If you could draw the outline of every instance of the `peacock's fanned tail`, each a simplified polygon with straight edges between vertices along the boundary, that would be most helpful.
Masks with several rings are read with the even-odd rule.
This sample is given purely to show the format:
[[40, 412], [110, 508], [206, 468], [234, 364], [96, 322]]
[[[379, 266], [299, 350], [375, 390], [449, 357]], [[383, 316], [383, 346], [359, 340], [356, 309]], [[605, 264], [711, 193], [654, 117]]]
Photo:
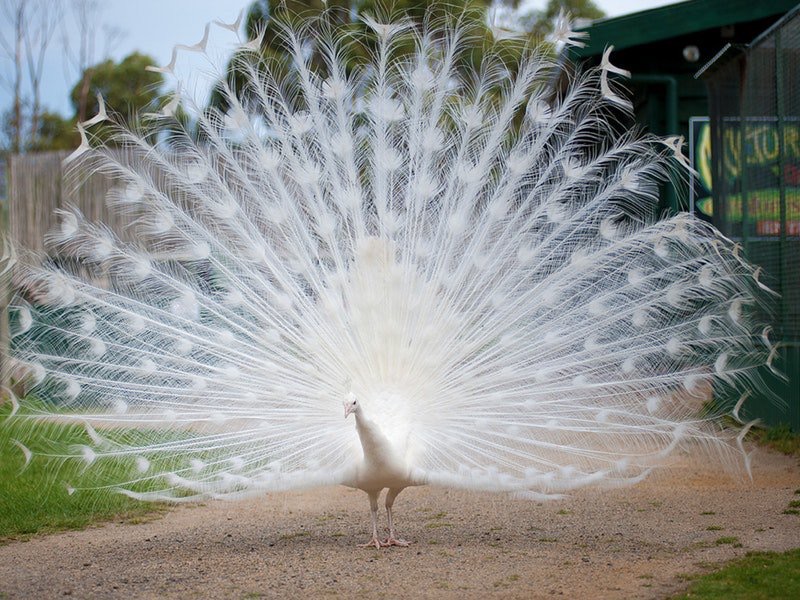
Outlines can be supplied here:
[[[718, 386], [746, 388], [772, 350], [754, 315], [761, 289], [756, 272], [714, 228], [687, 215], [656, 220], [659, 187], [680, 165], [680, 144], [621, 130], [620, 116], [630, 107], [610, 75], [625, 75], [605, 58], [602, 67], [571, 78], [543, 51], [522, 49], [518, 61], [508, 61], [508, 39], [486, 49], [479, 67], [466, 67], [475, 50], [466, 29], [366, 20], [368, 44], [322, 20], [309, 28], [283, 28], [291, 69], [259, 58], [259, 40], [242, 44], [237, 61], [246, 83], [236, 90], [221, 84], [228, 112], [197, 109], [199, 141], [178, 132], [168, 148], [154, 136], [116, 124], [104, 113], [80, 130], [85, 141], [70, 159], [76, 173], [101, 172], [116, 182], [106, 201], [130, 218], [129, 243], [74, 211], [62, 212], [60, 227], [48, 236], [52, 258], [37, 266], [17, 266], [18, 293], [10, 311], [15, 378], [26, 383], [28, 399], [15, 418], [83, 423], [92, 442], [55, 453], [74, 456], [92, 470], [113, 462], [124, 475], [103, 485], [143, 498], [218, 496], [337, 483], [347, 480], [362, 451], [354, 428], [343, 420], [341, 400], [350, 389], [393, 442], [405, 448], [414, 482], [549, 495], [583, 485], [634, 483], [686, 441], [697, 440], [726, 452], [725, 435], [703, 408]], [[116, 146], [93, 147], [90, 128], [101, 121]], [[175, 99], [153, 121], [174, 125]], [[206, 44], [182, 48], [204, 53]]]

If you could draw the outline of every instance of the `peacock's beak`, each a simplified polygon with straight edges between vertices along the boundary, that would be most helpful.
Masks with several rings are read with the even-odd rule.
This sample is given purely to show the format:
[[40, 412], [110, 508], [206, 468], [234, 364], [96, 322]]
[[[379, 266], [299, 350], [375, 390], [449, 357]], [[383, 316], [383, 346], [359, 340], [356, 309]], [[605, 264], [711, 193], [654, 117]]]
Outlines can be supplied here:
[[352, 404], [348, 402], [343, 402], [344, 408], [344, 418], [346, 419], [352, 411], [353, 410], [353, 406]]

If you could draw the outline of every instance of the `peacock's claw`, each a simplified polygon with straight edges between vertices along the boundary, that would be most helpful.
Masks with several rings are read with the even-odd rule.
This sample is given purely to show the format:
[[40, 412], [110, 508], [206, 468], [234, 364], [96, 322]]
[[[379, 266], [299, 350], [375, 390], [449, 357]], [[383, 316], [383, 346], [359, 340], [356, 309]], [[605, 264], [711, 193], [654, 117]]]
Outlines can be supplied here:
[[373, 538], [368, 542], [363, 544], [359, 544], [358, 547], [365, 548], [375, 547], [376, 549], [380, 549], [384, 545], [377, 536], [373, 536]]
[[411, 544], [411, 542], [401, 539], [396, 538], [391, 536], [386, 539], [380, 542], [382, 547], [388, 547], [392, 546], [407, 547]]

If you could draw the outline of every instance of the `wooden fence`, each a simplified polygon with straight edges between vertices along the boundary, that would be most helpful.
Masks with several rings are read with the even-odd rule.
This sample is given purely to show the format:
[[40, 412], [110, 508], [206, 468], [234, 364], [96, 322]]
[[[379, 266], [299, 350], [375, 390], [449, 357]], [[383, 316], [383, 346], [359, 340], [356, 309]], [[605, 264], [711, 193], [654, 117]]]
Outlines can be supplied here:
[[[122, 214], [109, 208], [106, 202], [106, 197], [114, 182], [104, 175], [84, 170], [72, 171], [68, 177], [64, 159], [69, 155], [68, 151], [51, 152], [11, 156], [7, 166], [7, 192], [3, 228], [4, 243], [13, 245], [20, 261], [37, 261], [46, 255], [44, 235], [58, 223], [57, 209], [77, 208], [90, 222], [102, 222], [112, 230], [119, 238], [130, 242], [133, 234], [129, 225], [134, 216]], [[2, 404], [9, 381], [10, 365], [8, 359], [8, 328], [6, 307], [12, 293], [11, 273], [7, 273], [0, 282], [0, 386], [0, 404]], [[124, 150], [115, 150], [121, 154], [120, 159], [125, 160]]]
[[77, 208], [88, 221], [105, 223], [120, 239], [128, 239], [130, 235], [127, 227], [131, 218], [109, 209], [106, 202], [106, 195], [115, 183], [102, 174], [78, 171], [66, 176], [66, 168], [63, 162], [68, 155], [68, 151], [20, 155], [11, 157], [9, 166], [8, 199], [8, 234], [18, 248], [38, 252], [44, 251], [43, 237], [58, 221], [55, 209]]

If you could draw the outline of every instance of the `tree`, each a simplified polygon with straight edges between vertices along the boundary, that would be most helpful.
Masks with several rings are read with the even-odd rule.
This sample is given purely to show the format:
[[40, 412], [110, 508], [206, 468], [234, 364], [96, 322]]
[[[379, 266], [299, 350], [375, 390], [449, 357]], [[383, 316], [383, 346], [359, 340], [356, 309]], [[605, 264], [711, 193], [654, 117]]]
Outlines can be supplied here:
[[533, 11], [519, 17], [524, 26], [541, 39], [551, 32], [554, 21], [562, 11], [570, 15], [571, 19], [583, 19], [594, 20], [604, 17], [605, 13], [591, 0], [549, 0], [546, 8], [542, 11]]
[[[82, 122], [99, 110], [97, 94], [103, 97], [107, 106], [121, 113], [123, 122], [135, 127], [136, 121], [143, 114], [157, 110], [161, 97], [160, 92], [164, 79], [161, 73], [146, 70], [146, 67], [155, 65], [155, 60], [144, 54], [135, 52], [125, 57], [119, 64], [109, 59], [86, 69], [72, 90], [70, 96], [77, 122]], [[98, 124], [92, 132], [104, 139], [103, 124]]]
[[[78, 138], [65, 132], [74, 122], [47, 111], [41, 104], [41, 83], [44, 77], [45, 56], [55, 35], [59, 23], [64, 24], [69, 15], [73, 17], [78, 33], [78, 40], [70, 40], [65, 27], [63, 34], [65, 57], [83, 79], [75, 119], [84, 122], [89, 109], [96, 101], [89, 103], [89, 67], [95, 59], [96, 30], [100, 29], [99, 18], [103, 7], [98, 0], [0, 0], [0, 18], [5, 18], [11, 26], [6, 30], [0, 30], [0, 57], [8, 60], [13, 68], [0, 71], [0, 84], [11, 90], [12, 102], [10, 109], [3, 114], [2, 129], [5, 137], [3, 149], [17, 154], [29, 150], [67, 147]], [[120, 38], [118, 29], [103, 27], [106, 42], [105, 53], [109, 52], [112, 41]], [[7, 38], [2, 32], [9, 31]]]
[[49, 44], [52, 39], [61, 14], [60, 4], [49, 1], [41, 0], [35, 4], [35, 8], [28, 22], [28, 27], [25, 37], [25, 51], [32, 97], [32, 107], [30, 121], [30, 131], [34, 134], [39, 131], [39, 120], [42, 109], [41, 102], [41, 85], [44, 69], [44, 60]]
[[26, 2], [22, 0], [15, 3], [5, 2], [3, 6], [5, 15], [13, 25], [14, 33], [13, 46], [4, 38], [0, 38], [5, 53], [13, 61], [14, 69], [13, 82], [11, 86], [13, 90], [12, 112], [9, 120], [10, 128], [8, 134], [10, 138], [10, 150], [15, 153], [19, 152], [22, 146], [22, 131], [23, 127], [22, 110], [23, 99], [22, 92], [23, 69], [22, 65], [23, 51], [23, 40], [25, 28], [26, 12]]
[[[101, 60], [107, 59], [110, 55], [112, 48], [124, 35], [121, 29], [101, 23], [101, 17], [106, 5], [98, 0], [70, 0], [68, 14], [71, 18], [77, 33], [77, 39], [71, 39], [65, 27], [63, 31], [63, 46], [65, 57], [68, 63], [77, 75], [81, 77], [77, 108], [77, 115], [78, 121], [84, 121], [88, 118], [91, 94], [88, 73], [91, 66], [96, 63], [97, 33], [101, 29], [104, 33], [104, 46]], [[66, 24], [66, 17], [62, 22]]]
[[[402, 14], [420, 23], [428, 19], [454, 15], [467, 19], [471, 25], [480, 30], [480, 34], [487, 39], [492, 37], [486, 19], [487, 11], [492, 4], [492, 0], [450, 0], [446, 2], [432, 2], [428, 0], [393, 0], [390, 10], [386, 8], [386, 3], [378, 0], [256, 0], [249, 8], [245, 22], [245, 32], [248, 39], [255, 39], [259, 34], [263, 34], [260, 61], [269, 67], [278, 79], [291, 76], [290, 61], [280, 35], [278, 22], [300, 18], [313, 18], [326, 12], [328, 22], [343, 29], [342, 36], [348, 32], [366, 34], [358, 36], [364, 46], [364, 52], [369, 50], [372, 33], [366, 25], [358, 19], [358, 15], [369, 14], [381, 19], [389, 15]], [[241, 67], [242, 56], [234, 56], [228, 66], [226, 79], [213, 92], [208, 106], [223, 113], [229, 109], [224, 91], [225, 84], [241, 94], [247, 84], [247, 76]], [[317, 48], [308, 48], [312, 68], [319, 72], [324, 71], [324, 63]], [[399, 43], [394, 50], [400, 53], [413, 50], [413, 42], [405, 48]], [[516, 6], [519, 0], [504, 0], [498, 3], [505, 6]], [[472, 63], [480, 58], [472, 56]]]
[[73, 149], [79, 145], [80, 139], [73, 119], [64, 118], [55, 112], [43, 111], [37, 123], [38, 128], [29, 147], [29, 151], [66, 150]]
[[[42, 111], [36, 122], [36, 130], [30, 131], [24, 149], [34, 151], [70, 149], [77, 147], [81, 141], [75, 124], [87, 120], [79, 118], [82, 108], [89, 117], [99, 110], [97, 95], [102, 95], [108, 107], [121, 112], [121, 119], [131, 127], [136, 127], [139, 119], [144, 113], [156, 111], [161, 102], [160, 89], [163, 83], [163, 75], [144, 69], [155, 62], [151, 57], [135, 52], [117, 63], [109, 59], [86, 69], [72, 89], [70, 96], [74, 111], [72, 117], [64, 118], [54, 112]], [[11, 140], [15, 131], [15, 115], [13, 110], [8, 110], [2, 117], [2, 132]], [[102, 140], [109, 140], [109, 124], [100, 122], [92, 127], [91, 134]], [[88, 89], [89, 97], [84, 103], [82, 97], [84, 89]]]
[[56, 27], [60, 19], [60, 4], [52, 0], [3, 0], [0, 6], [0, 12], [12, 26], [12, 38], [8, 39], [0, 33], [0, 50], [6, 59], [12, 62], [12, 75], [0, 78], [0, 83], [12, 91], [12, 101], [11, 114], [5, 120], [4, 126], [7, 130], [8, 149], [15, 153], [24, 151], [39, 128], [39, 121], [41, 110], [41, 83], [43, 75], [44, 59]]

